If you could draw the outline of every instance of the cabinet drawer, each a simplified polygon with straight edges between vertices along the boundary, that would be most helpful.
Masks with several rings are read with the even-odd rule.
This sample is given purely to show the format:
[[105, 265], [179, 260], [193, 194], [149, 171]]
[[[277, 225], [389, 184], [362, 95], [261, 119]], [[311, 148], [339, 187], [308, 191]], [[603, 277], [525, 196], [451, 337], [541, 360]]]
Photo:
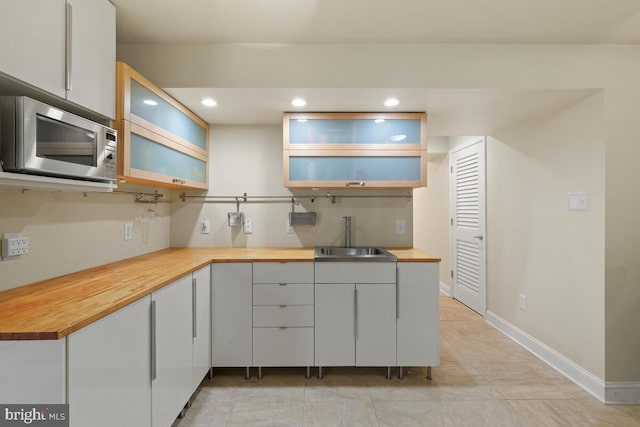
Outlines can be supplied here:
[[396, 263], [392, 262], [320, 262], [315, 264], [315, 283], [360, 283], [364, 284], [371, 283], [396, 283]]
[[253, 365], [265, 367], [272, 366], [313, 366], [314, 362], [314, 357], [313, 328], [253, 328]]
[[253, 284], [253, 305], [313, 305], [313, 284], [287, 283], [289, 284]]
[[312, 327], [314, 324], [314, 313], [312, 305], [306, 305], [288, 306], [283, 305], [279, 306], [253, 306], [253, 327], [281, 327], [285, 326], [292, 327]]
[[314, 276], [313, 269], [313, 263], [309, 262], [288, 262], [284, 263], [272, 262], [262, 262], [258, 263], [253, 263], [253, 283], [313, 283]]

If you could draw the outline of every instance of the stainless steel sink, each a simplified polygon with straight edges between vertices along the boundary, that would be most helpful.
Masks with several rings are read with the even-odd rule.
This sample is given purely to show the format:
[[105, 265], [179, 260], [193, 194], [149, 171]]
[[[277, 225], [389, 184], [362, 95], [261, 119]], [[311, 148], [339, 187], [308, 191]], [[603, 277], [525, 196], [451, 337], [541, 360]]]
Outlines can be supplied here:
[[328, 246], [324, 247], [320, 246], [315, 248], [315, 261], [367, 261], [390, 262], [396, 262], [397, 258], [382, 247], [342, 247]]

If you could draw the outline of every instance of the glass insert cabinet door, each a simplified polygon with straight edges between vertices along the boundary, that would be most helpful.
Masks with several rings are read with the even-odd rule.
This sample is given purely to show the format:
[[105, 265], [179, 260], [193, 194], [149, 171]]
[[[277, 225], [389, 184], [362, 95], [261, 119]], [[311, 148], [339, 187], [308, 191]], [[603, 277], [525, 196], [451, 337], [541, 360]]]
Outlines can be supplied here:
[[296, 149], [285, 154], [284, 160], [285, 164], [284, 173], [285, 186], [292, 188], [343, 188], [347, 187], [360, 188], [414, 188], [426, 185], [426, 158], [421, 151], [396, 151], [383, 153], [367, 151], [356, 155], [342, 156], [329, 153], [321, 153], [313, 152], [313, 155], [307, 155], [311, 152]]
[[130, 124], [124, 121], [126, 143], [129, 150], [122, 164], [123, 169], [122, 174], [128, 177], [128, 181], [136, 183], [163, 183], [165, 187], [182, 188], [191, 188], [208, 189], [208, 173], [207, 158], [198, 152], [188, 152], [177, 144], [135, 124]]
[[426, 113], [287, 113], [283, 118], [284, 149], [390, 149], [397, 150], [401, 149], [422, 150], [426, 149]]

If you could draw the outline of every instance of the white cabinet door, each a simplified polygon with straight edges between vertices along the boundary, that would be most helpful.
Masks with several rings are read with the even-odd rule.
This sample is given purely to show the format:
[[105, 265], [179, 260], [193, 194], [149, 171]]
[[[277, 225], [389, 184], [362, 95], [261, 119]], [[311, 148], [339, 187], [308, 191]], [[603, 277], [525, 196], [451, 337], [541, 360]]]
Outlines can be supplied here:
[[217, 263], [211, 265], [212, 277], [212, 367], [248, 367], [252, 365], [252, 263]]
[[172, 424], [191, 396], [192, 390], [193, 363], [192, 324], [192, 276], [188, 275], [157, 291], [152, 294], [152, 309], [155, 321], [152, 327], [152, 349], [155, 368], [152, 383], [152, 426], [157, 427], [166, 427]]
[[70, 7], [71, 19], [70, 34], [71, 38], [70, 63], [70, 86], [66, 92], [66, 96], [68, 100], [110, 118], [115, 118], [115, 43], [116, 17], [115, 7], [108, 0], [67, 0], [67, 7]]
[[355, 298], [355, 288], [354, 284], [329, 283], [315, 284], [315, 365], [320, 366], [355, 366], [355, 312], [354, 308]]
[[66, 400], [66, 338], [55, 340], [20, 340], [0, 341], [0, 403], [5, 404], [18, 404], [41, 403], [64, 404]]
[[192, 390], [196, 389], [211, 367], [211, 278], [210, 267], [209, 265], [193, 273], [193, 303], [195, 310], [193, 318], [193, 377]]
[[10, 2], [3, 2], [0, 22], [0, 72], [11, 76], [63, 98], [65, 97], [65, 0], [22, 0]]
[[356, 284], [356, 295], [356, 366], [396, 366], [396, 284]]
[[398, 276], [399, 296], [397, 327], [397, 366], [437, 366], [439, 362], [439, 292], [438, 263], [424, 263], [402, 262], [397, 264], [399, 269]]
[[150, 297], [147, 296], [68, 336], [68, 402], [70, 406], [70, 426], [75, 427], [91, 426], [96, 427], [128, 426], [135, 427], [151, 425], [150, 336]]

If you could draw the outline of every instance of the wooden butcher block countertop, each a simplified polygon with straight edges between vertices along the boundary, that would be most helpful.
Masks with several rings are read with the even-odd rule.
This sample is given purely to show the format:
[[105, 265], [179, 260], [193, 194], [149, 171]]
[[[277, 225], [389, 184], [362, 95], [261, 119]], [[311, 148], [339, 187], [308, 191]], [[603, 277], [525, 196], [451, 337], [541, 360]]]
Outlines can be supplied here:
[[[170, 248], [39, 282], [0, 292], [0, 340], [38, 340], [59, 339], [173, 282], [178, 279], [211, 263], [228, 262], [308, 262], [314, 260], [314, 248]], [[400, 261], [437, 262], [441, 260], [416, 249], [389, 249]]]

